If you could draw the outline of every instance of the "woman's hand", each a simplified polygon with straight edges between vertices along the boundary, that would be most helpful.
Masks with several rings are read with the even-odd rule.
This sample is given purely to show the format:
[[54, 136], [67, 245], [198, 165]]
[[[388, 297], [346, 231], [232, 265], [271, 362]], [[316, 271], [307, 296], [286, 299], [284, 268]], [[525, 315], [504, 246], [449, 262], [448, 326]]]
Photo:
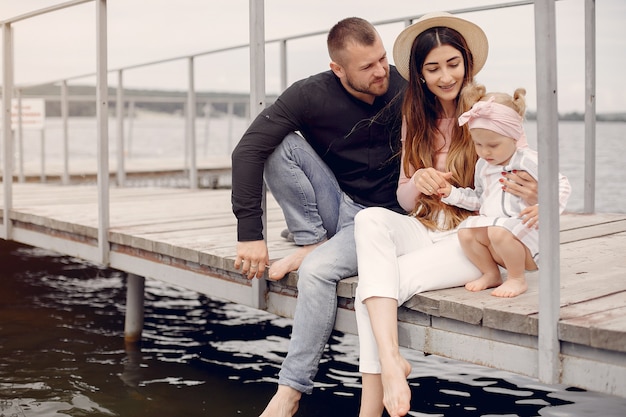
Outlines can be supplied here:
[[415, 185], [422, 194], [428, 195], [439, 194], [439, 189], [445, 189], [452, 174], [451, 172], [441, 172], [431, 167], [429, 168], [423, 168], [418, 170], [413, 177], [413, 181]]
[[522, 223], [526, 225], [526, 227], [531, 228], [538, 229], [538, 224], [539, 208], [538, 204], [524, 208], [520, 213], [520, 218], [522, 219]]
[[520, 171], [514, 170], [511, 172], [503, 173], [503, 178], [499, 179], [503, 186], [503, 190], [521, 198], [529, 206], [535, 206], [538, 202], [538, 183], [532, 176], [525, 171]]

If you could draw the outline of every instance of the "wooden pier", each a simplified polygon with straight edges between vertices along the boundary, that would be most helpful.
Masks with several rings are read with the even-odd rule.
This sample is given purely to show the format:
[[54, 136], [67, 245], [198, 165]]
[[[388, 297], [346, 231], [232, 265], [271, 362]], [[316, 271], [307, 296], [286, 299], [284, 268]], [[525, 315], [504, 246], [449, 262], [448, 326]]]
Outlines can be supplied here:
[[[231, 211], [230, 190], [198, 190], [163, 188], [111, 188], [109, 192], [110, 226], [108, 232], [110, 266], [134, 276], [160, 280], [232, 302], [254, 306], [256, 294], [251, 283], [233, 268], [236, 243], [236, 221]], [[561, 217], [561, 270], [560, 283], [560, 318], [558, 323], [560, 383], [618, 396], [626, 396], [626, 214], [566, 214]], [[534, 377], [538, 377], [538, 273], [529, 274], [529, 291], [511, 300], [491, 297], [488, 291], [470, 293], [462, 287], [417, 294], [399, 310], [401, 344], [413, 349]], [[11, 240], [99, 263], [98, 234], [98, 189], [93, 185], [66, 186], [31, 183], [17, 183], [12, 186], [12, 207], [9, 214]], [[297, 274], [293, 273], [279, 282], [269, 282], [264, 300], [268, 312], [291, 318], [295, 305]], [[278, 259], [293, 250], [294, 246], [279, 236], [285, 225], [281, 210], [268, 194], [267, 233], [271, 259]], [[341, 282], [338, 288], [340, 303], [336, 325], [337, 330], [356, 333], [353, 299], [358, 279], [354, 276]], [[2, 221], [7, 221], [3, 204], [4, 198], [0, 198]]]

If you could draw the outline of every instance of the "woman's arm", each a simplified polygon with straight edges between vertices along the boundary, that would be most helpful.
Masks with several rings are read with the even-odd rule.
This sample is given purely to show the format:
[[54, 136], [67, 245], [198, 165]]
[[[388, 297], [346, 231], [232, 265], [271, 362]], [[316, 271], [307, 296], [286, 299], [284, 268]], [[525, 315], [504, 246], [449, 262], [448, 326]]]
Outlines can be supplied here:
[[[401, 162], [400, 173], [397, 191], [396, 190], [397, 199], [400, 205], [406, 212], [410, 212], [414, 210], [417, 201], [421, 194], [413, 181], [413, 174], [410, 178], [405, 175], [404, 166]], [[413, 167], [410, 167], [410, 173], [415, 174]]]
[[403, 117], [401, 131], [401, 138], [402, 148], [400, 172], [396, 194], [398, 202], [403, 209], [407, 212], [412, 212], [415, 208], [417, 199], [418, 199], [421, 193], [414, 184], [412, 177], [415, 173], [414, 167], [410, 166], [409, 169], [410, 178], [405, 175], [404, 157], [405, 153], [406, 123]]
[[[400, 173], [396, 195], [399, 203], [407, 212], [411, 212], [415, 209], [416, 203], [422, 194], [427, 195], [437, 194], [441, 188], [445, 187], [447, 182], [451, 177], [451, 173], [445, 171], [445, 159], [448, 148], [445, 149], [445, 153], [438, 154], [435, 158], [435, 167], [431, 167], [421, 168], [416, 170], [413, 166], [408, 166], [408, 177], [405, 173], [404, 160], [405, 148], [406, 126], [403, 119], [402, 132], [402, 151]], [[445, 138], [438, 138], [442, 151], [445, 144]]]

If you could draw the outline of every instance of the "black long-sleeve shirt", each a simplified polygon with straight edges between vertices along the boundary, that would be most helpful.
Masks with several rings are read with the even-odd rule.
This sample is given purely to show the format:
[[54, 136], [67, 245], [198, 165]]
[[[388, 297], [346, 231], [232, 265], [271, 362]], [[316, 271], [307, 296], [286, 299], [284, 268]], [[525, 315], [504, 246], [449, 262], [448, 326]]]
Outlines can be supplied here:
[[250, 125], [232, 154], [232, 208], [238, 220], [238, 241], [263, 240], [261, 204], [264, 162], [289, 132], [297, 131], [306, 139], [334, 173], [342, 190], [356, 202], [368, 206], [382, 206], [397, 211], [402, 211], [396, 199], [396, 190], [399, 173], [399, 160], [401, 121], [401, 105], [406, 82], [392, 65], [390, 71], [390, 85], [387, 93], [376, 98], [372, 105], [357, 99], [347, 91], [332, 71], [320, 73], [294, 83], [277, 98], [276, 102], [262, 111]]

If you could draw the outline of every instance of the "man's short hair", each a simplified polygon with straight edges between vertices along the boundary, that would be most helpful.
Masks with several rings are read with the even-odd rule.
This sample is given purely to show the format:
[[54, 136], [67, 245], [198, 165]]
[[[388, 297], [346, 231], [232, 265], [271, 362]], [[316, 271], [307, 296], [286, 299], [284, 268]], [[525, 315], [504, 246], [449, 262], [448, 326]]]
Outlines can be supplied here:
[[340, 57], [341, 53], [346, 47], [349, 42], [354, 42], [360, 45], [369, 46], [374, 44], [378, 36], [378, 34], [374, 26], [366, 20], [356, 17], [350, 17], [342, 20], [335, 24], [328, 33], [327, 44], [329, 54], [332, 61], [336, 62], [340, 61]]

